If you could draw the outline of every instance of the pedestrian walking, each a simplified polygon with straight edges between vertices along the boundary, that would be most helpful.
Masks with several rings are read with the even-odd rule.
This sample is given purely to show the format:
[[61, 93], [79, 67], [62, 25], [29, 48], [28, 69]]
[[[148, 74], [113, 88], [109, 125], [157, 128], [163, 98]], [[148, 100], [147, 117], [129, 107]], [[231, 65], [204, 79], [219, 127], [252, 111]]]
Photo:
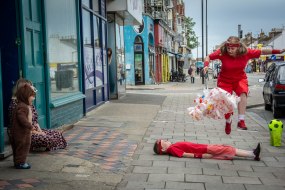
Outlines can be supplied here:
[[199, 77], [200, 69], [197, 65], [196, 72]]
[[189, 68], [188, 71], [189, 76], [191, 80], [191, 83], [194, 83], [195, 81], [195, 68], [196, 68], [194, 64], [192, 63]]
[[[219, 59], [222, 63], [221, 70], [217, 82], [217, 86], [223, 89], [232, 94], [234, 92], [240, 97], [240, 101], [238, 104], [238, 122], [237, 127], [243, 130], [247, 130], [245, 122], [245, 113], [247, 101], [248, 89], [248, 83], [247, 76], [245, 72], [245, 68], [249, 60], [254, 58], [258, 58], [262, 55], [273, 54], [280, 54], [285, 52], [285, 49], [280, 50], [274, 49], [252, 49], [248, 48], [241, 42], [239, 38], [234, 36], [230, 36], [220, 47], [219, 49], [207, 56], [206, 56], [204, 64], [204, 73], [208, 72], [209, 61], [212, 60]], [[224, 115], [226, 120], [225, 131], [226, 135], [231, 133], [231, 122], [232, 124], [231, 115], [234, 113], [228, 113]]]
[[210, 144], [201, 144], [189, 142], [177, 142], [172, 144], [171, 142], [166, 140], [159, 139], [154, 143], [154, 147], [153, 149], [155, 153], [160, 155], [164, 154], [168, 154], [177, 157], [182, 158], [180, 157], [195, 158], [215, 159], [224, 160], [231, 160], [235, 157], [251, 158], [257, 161], [260, 161], [260, 155], [261, 149], [260, 144], [259, 142], [257, 146], [253, 151], [240, 149], [230, 146], [226, 145]]

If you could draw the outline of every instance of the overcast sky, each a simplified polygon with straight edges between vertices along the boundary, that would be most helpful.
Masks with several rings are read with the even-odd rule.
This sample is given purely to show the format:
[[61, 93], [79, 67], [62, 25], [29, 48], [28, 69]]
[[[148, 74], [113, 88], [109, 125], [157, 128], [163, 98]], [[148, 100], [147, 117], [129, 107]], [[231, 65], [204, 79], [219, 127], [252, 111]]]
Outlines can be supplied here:
[[[218, 45], [226, 40], [231, 35], [238, 36], [238, 25], [240, 24], [243, 31], [243, 35], [250, 32], [256, 37], [260, 33], [261, 29], [267, 34], [271, 31], [272, 28], [280, 28], [285, 27], [285, 0], [207, 0], [208, 10], [208, 53], [211, 53], [215, 45]], [[202, 29], [201, 0], [184, 0], [185, 6], [185, 16], [193, 18], [193, 21], [196, 22], [194, 29], [196, 36], [199, 36], [200, 45], [203, 43], [201, 37], [202, 33]], [[197, 49], [195, 48], [192, 52], [194, 58], [198, 57], [197, 56]], [[203, 56], [202, 55], [200, 46], [198, 51], [199, 57]], [[206, 46], [206, 40], [204, 37], [204, 46]], [[204, 56], [206, 56], [206, 49], [204, 52]], [[204, 7], [206, 3], [206, 0], [204, 0]], [[204, 31], [206, 31], [205, 26], [204, 27]], [[204, 15], [205, 13], [205, 7], [204, 9]], [[205, 14], [204, 17], [205, 20]]]

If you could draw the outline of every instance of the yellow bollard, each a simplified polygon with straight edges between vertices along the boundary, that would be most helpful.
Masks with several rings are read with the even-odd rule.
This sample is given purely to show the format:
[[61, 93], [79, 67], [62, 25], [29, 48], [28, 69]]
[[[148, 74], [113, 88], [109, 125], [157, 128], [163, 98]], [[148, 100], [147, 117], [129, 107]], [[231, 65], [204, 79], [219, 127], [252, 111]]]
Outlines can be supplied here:
[[270, 144], [273, 146], [277, 147], [281, 146], [282, 136], [283, 129], [283, 125], [282, 121], [281, 121], [277, 119], [273, 119], [273, 121], [272, 119], [268, 126], [270, 131]]

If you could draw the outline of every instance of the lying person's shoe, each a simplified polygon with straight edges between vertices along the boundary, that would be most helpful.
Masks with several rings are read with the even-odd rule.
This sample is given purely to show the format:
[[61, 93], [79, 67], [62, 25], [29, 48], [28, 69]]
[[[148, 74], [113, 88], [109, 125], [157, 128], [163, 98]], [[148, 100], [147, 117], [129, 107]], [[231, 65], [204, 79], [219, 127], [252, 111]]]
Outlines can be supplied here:
[[254, 156], [255, 154], [254, 160], [259, 161], [260, 161], [260, 155], [261, 149], [260, 144], [259, 142], [256, 148], [256, 149], [253, 150]]
[[27, 163], [23, 163], [19, 164], [16, 164], [15, 167], [17, 169], [30, 169], [31, 167], [31, 165]]
[[238, 123], [237, 127], [242, 130], [247, 130], [247, 128], [245, 124], [244, 120], [240, 120]]

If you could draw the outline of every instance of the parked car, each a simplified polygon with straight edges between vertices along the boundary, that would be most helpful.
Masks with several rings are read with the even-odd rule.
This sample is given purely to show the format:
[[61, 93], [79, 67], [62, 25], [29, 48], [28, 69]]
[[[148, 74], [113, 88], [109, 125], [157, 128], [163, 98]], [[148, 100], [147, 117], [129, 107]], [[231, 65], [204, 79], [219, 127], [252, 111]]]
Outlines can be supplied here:
[[285, 109], [285, 62], [276, 62], [272, 64], [271, 64], [268, 68], [264, 79], [259, 79], [259, 82], [265, 82], [264, 86], [263, 87], [263, 96], [264, 100], [265, 110], [272, 110], [274, 118], [283, 117], [285, 116], [285, 112], [284, 111], [282, 112], [283, 109]]

